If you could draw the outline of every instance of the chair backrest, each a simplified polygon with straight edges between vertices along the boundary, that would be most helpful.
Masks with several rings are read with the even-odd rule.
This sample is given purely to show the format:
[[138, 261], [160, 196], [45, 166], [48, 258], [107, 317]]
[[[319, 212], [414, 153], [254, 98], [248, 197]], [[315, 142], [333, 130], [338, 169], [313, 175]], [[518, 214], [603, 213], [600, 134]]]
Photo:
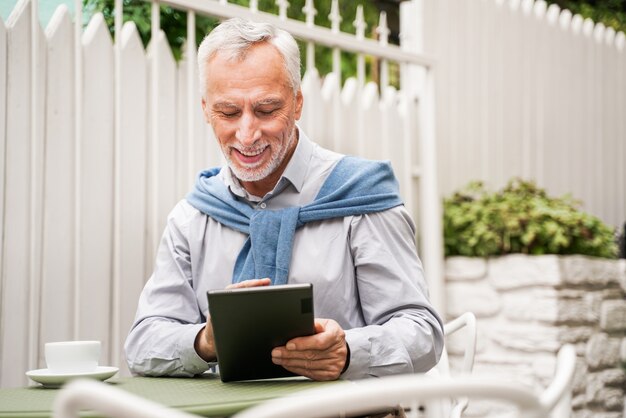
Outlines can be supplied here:
[[294, 395], [270, 401], [237, 414], [232, 418], [288, 418], [296, 416], [302, 418], [315, 418], [351, 414], [361, 414], [393, 409], [398, 405], [416, 404], [416, 400], [428, 408], [429, 403], [444, 398], [473, 398], [490, 399], [510, 403], [516, 406], [522, 418], [545, 418], [567, 397], [571, 388], [575, 363], [575, 352], [573, 347], [568, 345], [560, 349], [554, 380], [542, 393], [537, 393], [534, 389], [527, 386], [497, 379], [480, 378], [468, 376], [436, 378], [424, 375], [401, 375], [345, 383], [322, 388], [303, 391]]
[[[462, 329], [465, 329], [464, 339], [462, 344], [464, 351], [462, 366], [460, 372], [467, 375], [471, 374], [473, 367], [476, 349], [477, 330], [476, 329], [476, 320], [475, 315], [471, 312], [466, 312], [444, 325], [444, 333], [446, 337], [451, 335]], [[446, 357], [445, 367], [447, 368], [446, 373], [449, 374], [449, 366], [447, 363], [447, 350], [443, 350]], [[436, 366], [442, 369], [444, 364]]]
[[551, 383], [543, 392], [540, 397], [540, 402], [546, 411], [551, 411], [551, 418], [567, 418], [571, 416], [571, 394], [576, 365], [576, 352], [574, 346], [570, 345], [565, 345], [558, 351], [556, 368], [554, 377]]
[[[462, 376], [470, 376], [472, 372], [476, 349], [476, 340], [477, 336], [475, 315], [470, 312], [466, 312], [454, 319], [444, 325], [444, 333], [446, 337], [446, 345], [448, 342], [448, 337], [463, 329], [462, 337], [463, 360], [460, 370], [456, 371], [455, 375]], [[431, 403], [430, 409], [428, 415], [434, 418], [459, 418], [467, 407], [469, 400], [466, 397], [457, 399], [442, 399], [437, 403]], [[450, 366], [448, 356], [448, 351], [446, 346], [438, 363], [435, 368], [427, 373], [429, 376], [446, 378], [451, 376]]]
[[69, 383], [58, 393], [53, 405], [53, 418], [78, 418], [81, 410], [86, 409], [95, 411], [100, 416], [119, 418], [197, 418], [197, 416], [169, 408], [154, 402], [116, 388], [112, 385], [93, 380], [79, 379]]

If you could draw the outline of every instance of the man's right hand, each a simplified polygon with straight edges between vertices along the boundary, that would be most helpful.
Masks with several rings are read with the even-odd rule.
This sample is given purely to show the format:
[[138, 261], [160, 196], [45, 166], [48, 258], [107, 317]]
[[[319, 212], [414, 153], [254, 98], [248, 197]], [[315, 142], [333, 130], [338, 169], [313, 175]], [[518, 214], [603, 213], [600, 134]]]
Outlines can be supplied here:
[[194, 347], [196, 352], [201, 358], [207, 362], [215, 361], [217, 357], [216, 356], [215, 346], [212, 325], [209, 317], [207, 317], [207, 321], [205, 326], [197, 335], [195, 340]]
[[[208, 362], [217, 360], [213, 332], [210, 317], [207, 313], [207, 321], [205, 326], [197, 335], [194, 344], [195, 352], [204, 360]], [[268, 286], [272, 283], [269, 278], [265, 278], [261, 279], [248, 280], [226, 286], [226, 289], [245, 288], [249, 287]]]

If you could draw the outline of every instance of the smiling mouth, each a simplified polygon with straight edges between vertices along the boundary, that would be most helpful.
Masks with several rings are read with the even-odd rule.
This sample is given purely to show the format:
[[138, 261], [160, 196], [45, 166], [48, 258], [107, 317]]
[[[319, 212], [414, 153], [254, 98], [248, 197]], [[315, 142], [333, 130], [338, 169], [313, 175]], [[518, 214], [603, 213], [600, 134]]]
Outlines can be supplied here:
[[269, 149], [269, 146], [264, 146], [264, 147], [247, 150], [243, 150], [236, 148], [232, 148], [240, 163], [249, 165], [259, 163], [265, 153], [265, 151]]
[[253, 150], [245, 150], [235, 149], [237, 152], [245, 157], [254, 157], [260, 155], [266, 148], [267, 147], [262, 147], [264, 148], [261, 148]]

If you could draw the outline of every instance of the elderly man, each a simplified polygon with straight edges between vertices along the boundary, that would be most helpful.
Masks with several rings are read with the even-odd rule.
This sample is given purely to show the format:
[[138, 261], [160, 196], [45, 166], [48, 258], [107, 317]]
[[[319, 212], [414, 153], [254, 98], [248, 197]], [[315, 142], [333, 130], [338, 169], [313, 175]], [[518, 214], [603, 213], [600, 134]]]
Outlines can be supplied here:
[[273, 362], [294, 373], [318, 380], [364, 377], [427, 371], [437, 363], [443, 346], [442, 322], [428, 301], [422, 267], [416, 253], [413, 222], [398, 197], [397, 184], [389, 164], [346, 157], [317, 146], [296, 124], [302, 112], [303, 96], [300, 87], [300, 54], [295, 40], [289, 34], [270, 25], [231, 18], [217, 27], [203, 40], [198, 53], [203, 113], [212, 127], [228, 166], [201, 172], [194, 190], [171, 211], [159, 248], [154, 272], [141, 294], [136, 319], [125, 345], [129, 367], [135, 374], [185, 376], [203, 373], [216, 356], [205, 291], [233, 286], [244, 287], [289, 283], [314, 283], [315, 335], [294, 339], [272, 351]]

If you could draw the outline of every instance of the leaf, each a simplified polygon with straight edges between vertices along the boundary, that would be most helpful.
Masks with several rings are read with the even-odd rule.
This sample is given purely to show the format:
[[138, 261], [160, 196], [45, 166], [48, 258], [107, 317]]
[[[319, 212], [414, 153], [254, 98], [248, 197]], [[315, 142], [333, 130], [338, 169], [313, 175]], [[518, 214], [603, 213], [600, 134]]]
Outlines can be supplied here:
[[465, 187], [456, 191], [448, 198], [444, 199], [444, 238], [446, 255], [487, 256], [503, 255], [513, 252], [533, 254], [579, 254], [611, 258], [616, 257], [617, 251], [614, 231], [599, 219], [580, 210], [581, 203], [568, 195], [561, 197], [550, 197], [545, 190], [537, 186], [534, 182], [513, 178], [500, 191], [490, 192], [481, 182], [471, 182]]

